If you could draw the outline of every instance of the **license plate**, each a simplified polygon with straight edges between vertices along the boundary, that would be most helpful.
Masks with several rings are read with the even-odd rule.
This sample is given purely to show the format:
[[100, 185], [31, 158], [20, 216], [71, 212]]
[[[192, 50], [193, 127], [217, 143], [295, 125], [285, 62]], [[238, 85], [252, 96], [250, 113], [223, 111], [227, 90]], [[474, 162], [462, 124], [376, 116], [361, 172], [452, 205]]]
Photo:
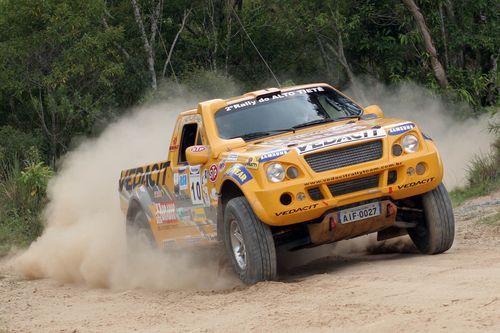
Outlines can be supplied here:
[[339, 211], [338, 215], [339, 223], [345, 224], [377, 216], [381, 215], [381, 206], [379, 202], [375, 202]]

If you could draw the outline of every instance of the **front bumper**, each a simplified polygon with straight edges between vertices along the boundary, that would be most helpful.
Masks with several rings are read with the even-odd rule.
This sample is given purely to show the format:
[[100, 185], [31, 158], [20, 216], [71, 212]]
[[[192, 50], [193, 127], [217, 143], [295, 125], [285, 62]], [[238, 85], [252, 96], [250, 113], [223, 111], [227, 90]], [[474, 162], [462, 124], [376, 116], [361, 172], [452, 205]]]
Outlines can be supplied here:
[[379, 216], [364, 219], [354, 222], [343, 224], [339, 220], [339, 216], [337, 211], [327, 212], [320, 223], [312, 223], [307, 225], [311, 243], [315, 245], [323, 244], [356, 237], [372, 233], [394, 226], [397, 213], [397, 206], [389, 200], [384, 200], [380, 202], [381, 212]]

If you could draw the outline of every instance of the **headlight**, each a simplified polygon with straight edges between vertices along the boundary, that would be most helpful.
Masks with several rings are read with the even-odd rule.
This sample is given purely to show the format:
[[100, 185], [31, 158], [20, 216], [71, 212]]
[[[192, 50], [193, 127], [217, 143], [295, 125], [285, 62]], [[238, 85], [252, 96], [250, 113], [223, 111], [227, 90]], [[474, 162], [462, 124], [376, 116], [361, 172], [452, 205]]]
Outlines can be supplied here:
[[269, 181], [274, 182], [278, 182], [283, 181], [283, 180], [285, 176], [285, 170], [281, 164], [279, 163], [272, 163], [274, 164], [270, 164], [267, 168], [267, 177]]
[[409, 134], [403, 137], [402, 144], [404, 149], [406, 153], [413, 153], [417, 151], [419, 147], [419, 142], [416, 136], [412, 135], [413, 134]]

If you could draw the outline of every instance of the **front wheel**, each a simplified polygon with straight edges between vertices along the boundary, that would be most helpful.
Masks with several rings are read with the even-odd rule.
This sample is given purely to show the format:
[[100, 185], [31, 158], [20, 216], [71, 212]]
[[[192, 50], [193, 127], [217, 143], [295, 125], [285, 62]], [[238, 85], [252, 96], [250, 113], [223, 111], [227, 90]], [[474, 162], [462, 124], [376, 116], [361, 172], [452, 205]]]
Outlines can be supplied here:
[[248, 284], [252, 284], [260, 281], [276, 279], [277, 273], [277, 265], [276, 252], [272, 232], [268, 226], [258, 219], [247, 200], [243, 197], [238, 197], [230, 200], [225, 207], [224, 216], [224, 242], [228, 253], [231, 259], [234, 269], [244, 283]]
[[452, 245], [454, 240], [455, 224], [451, 202], [447, 191], [444, 185], [440, 184], [437, 188], [422, 195], [422, 204], [424, 212], [424, 219], [414, 228], [408, 229], [408, 232], [413, 242], [420, 252], [427, 254], [438, 254], [447, 251]]

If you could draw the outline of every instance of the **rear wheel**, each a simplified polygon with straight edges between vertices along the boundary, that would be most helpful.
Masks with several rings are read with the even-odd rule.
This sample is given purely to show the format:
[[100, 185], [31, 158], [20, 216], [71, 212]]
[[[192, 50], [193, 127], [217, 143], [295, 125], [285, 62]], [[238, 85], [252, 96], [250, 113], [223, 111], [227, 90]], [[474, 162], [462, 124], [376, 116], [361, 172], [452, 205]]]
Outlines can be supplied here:
[[258, 219], [245, 197], [238, 197], [230, 200], [225, 207], [224, 218], [224, 242], [234, 269], [244, 283], [251, 284], [261, 281], [276, 279], [277, 273], [276, 252], [273, 237], [269, 227]]
[[126, 228], [127, 244], [128, 249], [133, 251], [138, 250], [142, 248], [153, 248], [155, 243], [154, 237], [151, 231], [149, 223], [146, 215], [143, 210], [139, 208], [135, 212], [131, 214], [131, 218], [127, 222]]
[[414, 228], [407, 229], [413, 242], [420, 252], [427, 254], [437, 254], [447, 251], [452, 245], [454, 240], [455, 224], [451, 202], [447, 191], [444, 185], [440, 184], [437, 188], [422, 195], [422, 204], [424, 212], [424, 219]]

